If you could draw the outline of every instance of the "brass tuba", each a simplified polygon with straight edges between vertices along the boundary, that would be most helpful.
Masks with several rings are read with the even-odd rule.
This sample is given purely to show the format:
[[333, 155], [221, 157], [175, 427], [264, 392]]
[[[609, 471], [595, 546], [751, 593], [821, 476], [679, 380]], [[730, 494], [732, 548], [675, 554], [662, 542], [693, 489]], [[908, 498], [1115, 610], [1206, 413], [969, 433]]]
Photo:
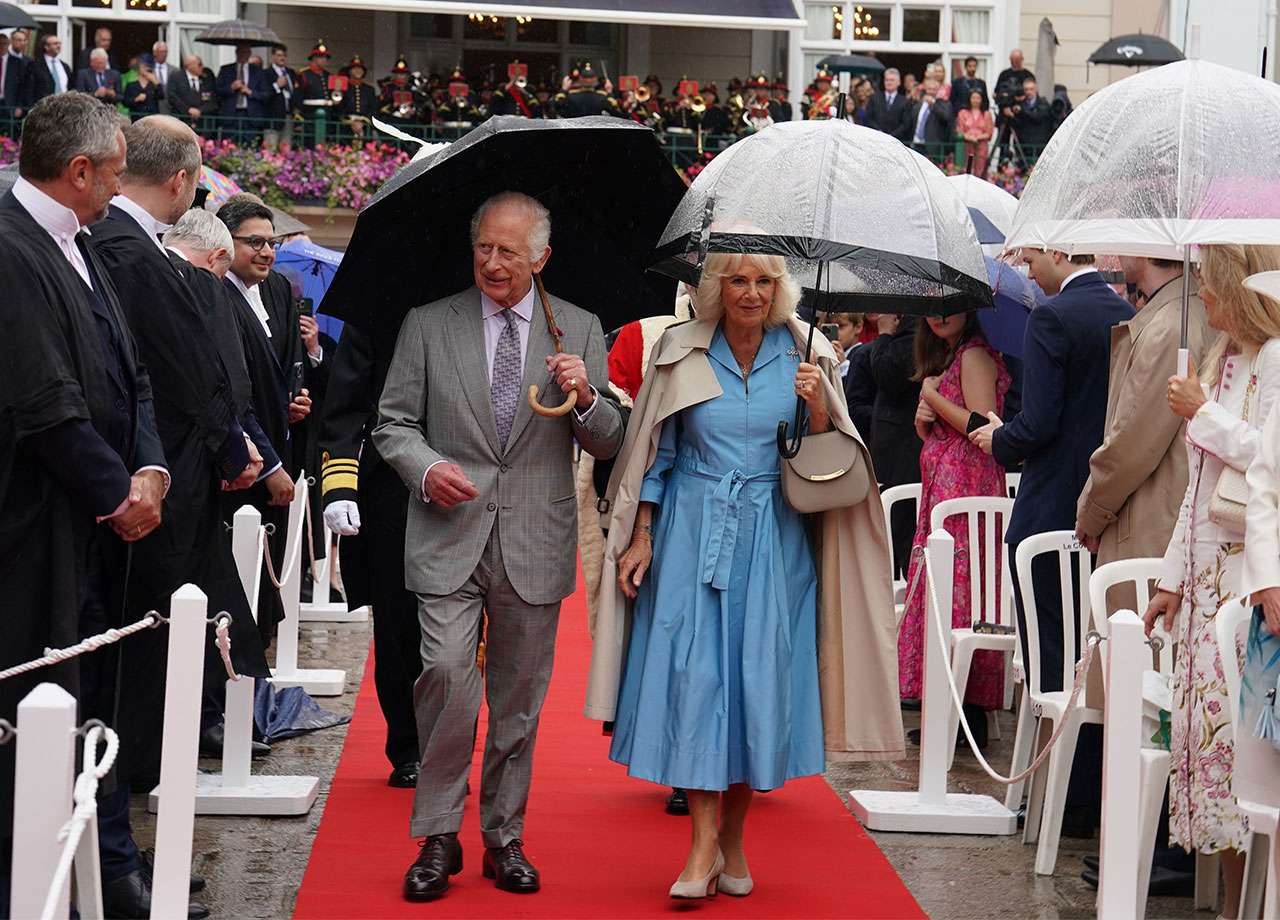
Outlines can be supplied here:
[[707, 105], [705, 99], [700, 93], [692, 97], [690, 101], [689, 107], [692, 112], [696, 114], [700, 114], [706, 111]]

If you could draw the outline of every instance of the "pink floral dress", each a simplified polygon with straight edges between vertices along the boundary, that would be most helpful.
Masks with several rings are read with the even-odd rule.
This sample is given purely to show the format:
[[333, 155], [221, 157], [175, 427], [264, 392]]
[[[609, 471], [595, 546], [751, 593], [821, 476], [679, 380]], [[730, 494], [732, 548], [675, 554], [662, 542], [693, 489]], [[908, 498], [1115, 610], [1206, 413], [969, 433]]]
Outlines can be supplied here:
[[[968, 440], [967, 436], [940, 420], [935, 422], [921, 452], [922, 497], [914, 546], [923, 546], [927, 540], [933, 508], [940, 502], [961, 496], [1007, 496], [1005, 470]], [[926, 590], [922, 571], [912, 597], [908, 598], [898, 640], [901, 697], [917, 700], [921, 695]], [[1003, 705], [1004, 654], [992, 651], [977, 651], [974, 657], [964, 701], [994, 711]], [[960, 378], [963, 359], [968, 350], [978, 348], [987, 351], [997, 364], [996, 411], [1000, 415], [1011, 379], [1002, 359], [980, 335], [975, 334], [961, 346], [950, 366], [942, 374], [938, 387], [941, 395], [958, 406], [965, 407]], [[952, 626], [960, 629], [972, 625], [967, 525], [964, 518], [957, 517], [946, 521], [946, 529], [956, 540]], [[923, 565], [923, 557], [913, 553], [906, 582], [911, 585], [918, 565]], [[984, 533], [980, 524], [979, 540]]]

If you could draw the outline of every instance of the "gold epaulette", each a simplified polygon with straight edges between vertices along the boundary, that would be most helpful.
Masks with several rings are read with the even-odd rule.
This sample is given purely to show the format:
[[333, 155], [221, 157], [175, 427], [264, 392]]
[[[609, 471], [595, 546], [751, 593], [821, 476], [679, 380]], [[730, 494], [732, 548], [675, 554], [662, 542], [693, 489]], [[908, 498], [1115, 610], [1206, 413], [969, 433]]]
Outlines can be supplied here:
[[321, 486], [323, 494], [342, 489], [358, 491], [358, 483], [359, 463], [357, 459], [337, 458], [331, 458], [327, 451], [322, 456]]

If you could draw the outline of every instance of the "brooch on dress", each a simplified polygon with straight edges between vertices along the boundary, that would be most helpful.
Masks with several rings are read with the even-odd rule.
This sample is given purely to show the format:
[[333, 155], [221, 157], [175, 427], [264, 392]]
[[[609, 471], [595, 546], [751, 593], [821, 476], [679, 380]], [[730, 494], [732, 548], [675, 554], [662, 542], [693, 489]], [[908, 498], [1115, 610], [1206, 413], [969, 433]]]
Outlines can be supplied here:
[[798, 362], [800, 357], [799, 349], [793, 344], [786, 353], [793, 361]]

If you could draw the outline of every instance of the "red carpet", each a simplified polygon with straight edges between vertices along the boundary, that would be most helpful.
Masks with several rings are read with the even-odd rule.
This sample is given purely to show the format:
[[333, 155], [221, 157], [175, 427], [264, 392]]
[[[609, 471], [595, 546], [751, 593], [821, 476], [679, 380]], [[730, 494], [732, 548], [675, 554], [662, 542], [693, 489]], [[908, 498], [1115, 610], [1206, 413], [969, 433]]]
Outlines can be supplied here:
[[[464, 869], [441, 900], [424, 904], [406, 903], [399, 894], [403, 875], [418, 851], [407, 832], [413, 792], [385, 786], [389, 766], [383, 754], [384, 725], [376, 700], [370, 660], [295, 909], [295, 918], [398, 918], [447, 917], [646, 918], [701, 910], [727, 917], [814, 918], [916, 918], [925, 916], [872, 840], [820, 776], [792, 782], [782, 789], [756, 798], [748, 822], [747, 852], [756, 889], [743, 899], [721, 895], [707, 902], [674, 902], [666, 892], [682, 868], [688, 845], [689, 820], [663, 813], [667, 789], [626, 777], [624, 768], [607, 760], [608, 739], [582, 713], [589, 656], [584, 595], [581, 590], [563, 604], [555, 670], [541, 720], [525, 837], [527, 853], [542, 875], [543, 891], [529, 896], [498, 891], [480, 873], [482, 855], [474, 795], [469, 800], [463, 829]], [[479, 747], [470, 780], [478, 790]]]

